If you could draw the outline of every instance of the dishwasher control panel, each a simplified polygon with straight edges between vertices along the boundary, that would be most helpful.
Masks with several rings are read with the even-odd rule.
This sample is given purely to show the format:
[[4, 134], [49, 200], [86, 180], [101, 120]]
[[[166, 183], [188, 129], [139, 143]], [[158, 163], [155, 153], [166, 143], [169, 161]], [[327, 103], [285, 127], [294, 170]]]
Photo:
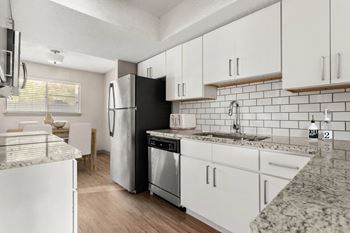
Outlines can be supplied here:
[[165, 150], [171, 152], [180, 153], [180, 140], [176, 139], [172, 139], [159, 137], [148, 135], [147, 139], [148, 141], [148, 145], [149, 147], [153, 147], [158, 149]]

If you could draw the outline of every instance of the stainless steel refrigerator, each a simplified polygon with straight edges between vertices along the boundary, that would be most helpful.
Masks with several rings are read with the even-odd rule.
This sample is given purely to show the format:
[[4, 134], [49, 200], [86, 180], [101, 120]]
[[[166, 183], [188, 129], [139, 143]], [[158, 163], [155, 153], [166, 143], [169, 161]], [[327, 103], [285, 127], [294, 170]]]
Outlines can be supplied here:
[[110, 173], [113, 180], [130, 192], [138, 193], [148, 190], [148, 159], [147, 138], [146, 131], [148, 130], [169, 128], [169, 116], [171, 112], [171, 103], [165, 101], [165, 79], [153, 79], [141, 77], [133, 75], [126, 75], [110, 83], [109, 88], [108, 115], [109, 131], [111, 142], [110, 154], [111, 158]]

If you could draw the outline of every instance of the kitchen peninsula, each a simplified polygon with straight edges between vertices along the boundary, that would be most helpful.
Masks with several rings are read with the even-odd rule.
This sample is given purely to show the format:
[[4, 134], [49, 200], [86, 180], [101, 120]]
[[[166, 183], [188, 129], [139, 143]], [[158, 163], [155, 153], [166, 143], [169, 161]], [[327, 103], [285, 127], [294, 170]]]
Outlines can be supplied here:
[[77, 184], [76, 180], [77, 176], [76, 159], [81, 157], [81, 153], [73, 147], [67, 144], [60, 138], [53, 135], [49, 135], [44, 132], [30, 132], [26, 133], [12, 133], [0, 134], [0, 184], [2, 188], [0, 195], [0, 232], [22, 233], [24, 232], [49, 233], [72, 233], [77, 232]]

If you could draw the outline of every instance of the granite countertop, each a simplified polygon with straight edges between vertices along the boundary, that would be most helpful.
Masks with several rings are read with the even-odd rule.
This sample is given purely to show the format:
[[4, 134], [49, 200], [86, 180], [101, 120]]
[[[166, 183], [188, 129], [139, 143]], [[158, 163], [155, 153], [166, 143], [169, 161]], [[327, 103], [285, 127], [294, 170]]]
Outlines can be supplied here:
[[201, 131], [156, 130], [147, 132], [153, 135], [158, 136], [177, 138], [185, 138], [220, 143], [225, 143], [262, 149], [283, 151], [288, 152], [305, 154], [311, 157], [310, 161], [295, 177], [259, 215], [251, 224], [252, 233], [342, 233], [346, 233], [350, 232], [350, 142], [346, 141], [332, 141], [326, 142], [322, 141], [312, 142], [304, 138], [276, 137], [257, 142], [237, 141], [199, 136], [193, 135]]
[[28, 133], [10, 133], [0, 134], [0, 170], [6, 170], [6, 169], [22, 167], [59, 161], [74, 159], [82, 157], [80, 151], [73, 147], [67, 144], [60, 138], [56, 136], [47, 134], [44, 132]]

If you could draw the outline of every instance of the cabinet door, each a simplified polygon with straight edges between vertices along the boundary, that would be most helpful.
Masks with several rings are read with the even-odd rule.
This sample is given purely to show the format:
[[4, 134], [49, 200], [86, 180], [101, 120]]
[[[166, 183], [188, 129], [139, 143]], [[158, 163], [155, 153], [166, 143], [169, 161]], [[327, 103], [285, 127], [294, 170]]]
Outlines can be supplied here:
[[184, 94], [184, 98], [189, 99], [195, 98], [199, 98], [203, 97], [203, 56], [202, 37], [200, 37], [183, 44], [183, 72]]
[[137, 75], [140, 76], [145, 77], [149, 77], [149, 60], [148, 60], [138, 63], [137, 68]]
[[329, 0], [282, 0], [282, 59], [283, 89], [296, 89], [319, 86], [330, 84], [330, 45]]
[[260, 184], [261, 186], [260, 191], [261, 189], [261, 196], [260, 194], [261, 202], [260, 200], [261, 206], [261, 210], [263, 210], [278, 194], [290, 181], [286, 179], [282, 179], [270, 176], [262, 175], [261, 176], [261, 180]]
[[171, 49], [166, 51], [166, 100], [169, 101], [175, 100], [179, 100], [182, 98], [183, 94], [182, 72], [182, 44]]
[[236, 38], [237, 44], [237, 57], [235, 62], [237, 79], [246, 78], [271, 74], [279, 74], [281, 71], [281, 21], [280, 14], [281, 16], [280, 2], [271, 6], [254, 13], [237, 21], [236, 20], [237, 32]]
[[191, 158], [185, 156], [181, 156], [181, 205], [194, 212], [208, 219], [212, 219], [213, 212], [212, 209], [215, 200], [213, 198], [211, 194], [212, 180], [210, 180], [211, 173], [210, 172], [212, 167], [211, 163]]
[[149, 68], [150, 66], [149, 73], [150, 77], [153, 78], [160, 78], [165, 76], [165, 68], [166, 64], [165, 63], [166, 59], [165, 56], [165, 52], [160, 54], [159, 54], [151, 58], [150, 61]]
[[254, 220], [259, 213], [259, 174], [214, 164], [213, 173], [213, 197], [216, 201], [216, 204], [213, 209], [213, 221], [219, 225], [232, 232], [242, 233], [250, 232], [249, 223]]
[[234, 80], [235, 76], [234, 62], [235, 56], [235, 22], [234, 22], [209, 33], [203, 36], [203, 76], [204, 84], [213, 84], [217, 83], [230, 81]]
[[332, 43], [331, 47], [332, 65], [332, 83], [349, 83], [350, 81], [350, 30], [349, 26], [350, 18], [350, 0], [331, 0], [331, 29]]
[[74, 216], [77, 212], [74, 208], [73, 190], [74, 186], [73, 180], [74, 169], [72, 165], [72, 159], [67, 161], [57, 162], [26, 167], [0, 171], [0, 184], [3, 188], [0, 193], [0, 232], [17, 233], [29, 232], [42, 233], [72, 233], [74, 228]]

